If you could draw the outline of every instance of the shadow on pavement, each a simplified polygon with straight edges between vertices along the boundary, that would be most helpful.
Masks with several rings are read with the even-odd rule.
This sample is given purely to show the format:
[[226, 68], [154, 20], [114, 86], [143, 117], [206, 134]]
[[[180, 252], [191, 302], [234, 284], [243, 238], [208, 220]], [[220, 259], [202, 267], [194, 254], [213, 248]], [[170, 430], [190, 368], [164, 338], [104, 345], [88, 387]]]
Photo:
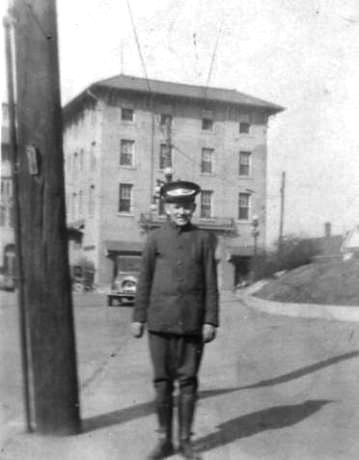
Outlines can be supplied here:
[[354, 358], [359, 356], [359, 349], [354, 351], [350, 352], [337, 356], [328, 359], [299, 369], [289, 373], [270, 379], [261, 381], [254, 384], [241, 387], [237, 388], [240, 390], [257, 388], [279, 384], [284, 383], [299, 378], [308, 374], [324, 368], [337, 363], [341, 361]]
[[324, 406], [333, 401], [327, 400], [308, 400], [300, 404], [284, 406], [277, 406], [249, 414], [244, 415], [225, 422], [218, 425], [218, 430], [195, 441], [196, 450], [203, 452], [232, 442], [241, 438], [248, 437], [267, 430], [279, 429], [293, 425], [312, 415]]
[[[264, 380], [254, 384], [240, 387], [235, 387], [200, 391], [199, 395], [199, 399], [204, 399], [214, 397], [247, 389], [252, 389], [284, 383], [301, 377], [310, 373], [337, 363], [341, 361], [359, 356], [359, 351], [357, 350], [337, 356], [277, 377], [272, 379]], [[92, 431], [110, 426], [128, 422], [132, 420], [150, 415], [154, 412], [154, 402], [152, 401], [131, 406], [108, 413], [99, 415], [82, 420], [82, 433], [86, 433]], [[284, 411], [291, 407], [297, 408], [297, 406], [289, 406], [282, 408], [273, 408], [275, 416], [279, 410]], [[227, 423], [239, 423], [241, 426], [243, 422], [243, 417]], [[303, 407], [306, 409], [316, 407], [313, 400], [309, 406]], [[329, 401], [319, 401], [319, 403], [325, 404]], [[267, 411], [263, 411], [258, 414], [266, 414]]]
[[110, 426], [120, 424], [131, 421], [135, 419], [147, 416], [154, 412], [154, 403], [155, 402], [151, 401], [127, 407], [119, 410], [104, 414], [99, 415], [82, 420], [82, 433], [86, 433], [92, 431]]
[[[116, 411], [87, 418], [82, 421], [82, 433], [86, 433], [92, 431], [110, 426], [119, 424], [131, 421], [135, 419], [151, 415], [154, 411], [155, 406], [153, 401], [143, 403], [127, 407]], [[234, 392], [239, 390], [238, 386], [233, 388], [227, 388], [215, 390], [207, 390], [199, 392], [199, 399], [203, 399], [218, 396], [225, 394]], [[175, 403], [176, 405], [176, 398]]]

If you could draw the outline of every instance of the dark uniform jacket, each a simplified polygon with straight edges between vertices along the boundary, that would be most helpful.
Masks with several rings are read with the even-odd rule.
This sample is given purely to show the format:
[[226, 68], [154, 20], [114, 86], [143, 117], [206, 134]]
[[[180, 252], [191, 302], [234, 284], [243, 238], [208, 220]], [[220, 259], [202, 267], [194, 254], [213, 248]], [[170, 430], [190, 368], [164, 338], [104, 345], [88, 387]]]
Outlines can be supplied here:
[[149, 236], [143, 252], [143, 263], [138, 285], [133, 320], [139, 322], [147, 322], [148, 331], [181, 334], [201, 334], [203, 324], [208, 323], [218, 327], [218, 297], [216, 263], [214, 255], [214, 245], [210, 234], [191, 224], [184, 227], [177, 227], [168, 221], [160, 228], [152, 232]]

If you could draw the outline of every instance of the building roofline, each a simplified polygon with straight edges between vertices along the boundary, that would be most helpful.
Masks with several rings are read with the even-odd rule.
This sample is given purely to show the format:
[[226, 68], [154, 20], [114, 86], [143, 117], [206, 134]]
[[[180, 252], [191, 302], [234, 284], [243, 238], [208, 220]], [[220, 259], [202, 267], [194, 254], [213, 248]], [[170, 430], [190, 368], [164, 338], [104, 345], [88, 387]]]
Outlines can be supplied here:
[[158, 80], [151, 79], [147, 80], [143, 78], [121, 74], [94, 82], [71, 100], [64, 105], [64, 114], [75, 111], [77, 106], [89, 98], [96, 99], [94, 92], [96, 89], [122, 91], [127, 91], [140, 94], [150, 94], [175, 98], [214, 102], [224, 104], [261, 109], [272, 115], [285, 110], [285, 108], [276, 104], [246, 94], [233, 89], [210, 87]]

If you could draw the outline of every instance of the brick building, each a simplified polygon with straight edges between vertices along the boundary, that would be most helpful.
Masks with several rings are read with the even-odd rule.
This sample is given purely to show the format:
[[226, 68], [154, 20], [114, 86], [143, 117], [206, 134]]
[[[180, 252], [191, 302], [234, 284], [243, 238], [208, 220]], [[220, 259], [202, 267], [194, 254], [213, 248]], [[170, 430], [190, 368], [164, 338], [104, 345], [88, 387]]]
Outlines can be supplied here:
[[160, 202], [153, 205], [152, 200], [157, 180], [163, 180], [165, 167], [172, 166], [174, 179], [193, 180], [202, 187], [194, 220], [197, 225], [214, 233], [217, 238], [217, 253], [219, 261], [219, 280], [221, 288], [231, 288], [240, 278], [248, 276], [249, 263], [255, 249], [251, 223], [254, 215], [258, 216], [260, 232], [256, 243], [260, 249], [265, 243], [267, 150], [266, 143], [267, 120], [270, 116], [283, 110], [280, 106], [231, 90], [166, 82], [121, 75], [93, 84], [64, 106], [64, 141], [67, 217], [70, 236], [70, 262], [74, 267], [85, 263], [93, 267], [96, 284], [103, 287], [110, 283], [121, 260], [131, 265], [130, 258], [140, 255], [147, 232], [161, 223], [165, 218]]

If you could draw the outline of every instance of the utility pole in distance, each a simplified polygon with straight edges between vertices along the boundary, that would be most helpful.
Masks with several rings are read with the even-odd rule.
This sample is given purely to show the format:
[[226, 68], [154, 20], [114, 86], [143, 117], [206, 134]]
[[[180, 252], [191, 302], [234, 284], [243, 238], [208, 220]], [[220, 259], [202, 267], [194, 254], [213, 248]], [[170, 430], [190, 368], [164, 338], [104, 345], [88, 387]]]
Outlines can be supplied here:
[[55, 0], [14, 0], [11, 4], [15, 22], [16, 79], [17, 87], [17, 128], [18, 162], [15, 166], [16, 179], [18, 183], [18, 201], [22, 255], [23, 291], [25, 302], [26, 326], [26, 343], [28, 351], [33, 431], [43, 434], [75, 434], [80, 428], [79, 405], [71, 285], [69, 270], [65, 210], [64, 177], [62, 142], [62, 115], [60, 99], [56, 7]]
[[278, 247], [279, 251], [281, 251], [283, 242], [284, 220], [285, 198], [285, 196], [286, 174], [283, 170], [281, 178], [280, 199], [280, 219], [279, 232]]

